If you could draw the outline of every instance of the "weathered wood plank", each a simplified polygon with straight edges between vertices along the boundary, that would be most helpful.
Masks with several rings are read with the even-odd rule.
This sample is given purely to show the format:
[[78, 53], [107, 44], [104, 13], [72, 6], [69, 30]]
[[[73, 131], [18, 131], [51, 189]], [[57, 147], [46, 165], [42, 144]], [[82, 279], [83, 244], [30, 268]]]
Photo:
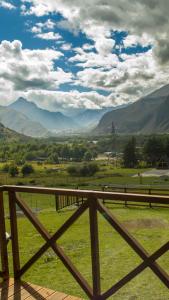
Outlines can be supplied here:
[[55, 292], [55, 293], [47, 298], [49, 300], [62, 300], [66, 298], [68, 296], [66, 294], [58, 292]]
[[44, 300], [48, 299], [53, 300], [64, 300], [62, 299], [71, 300], [79, 300], [81, 299], [73, 296], [70, 296], [64, 293], [54, 291], [50, 289], [36, 285], [27, 283], [19, 280], [10, 279], [7, 281], [5, 281], [0, 284], [0, 299], [3, 300], [36, 300]]

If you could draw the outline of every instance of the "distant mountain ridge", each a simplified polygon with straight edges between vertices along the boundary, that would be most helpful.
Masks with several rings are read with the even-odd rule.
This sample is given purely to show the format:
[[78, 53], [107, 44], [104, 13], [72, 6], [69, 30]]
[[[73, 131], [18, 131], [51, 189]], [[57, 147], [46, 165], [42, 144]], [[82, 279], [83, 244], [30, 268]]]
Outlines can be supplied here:
[[104, 114], [110, 111], [122, 108], [123, 107], [128, 106], [126, 105], [120, 105], [118, 106], [106, 107], [98, 109], [85, 109], [73, 117], [76, 119], [74, 120], [80, 123], [84, 127], [88, 127], [88, 128], [96, 126], [99, 122], [101, 118], [102, 118]]
[[23, 114], [9, 107], [0, 106], [0, 121], [4, 126], [21, 134], [23, 134], [27, 136], [36, 137], [45, 137], [49, 135], [49, 132], [40, 124], [38, 122], [32, 121], [26, 116]]
[[109, 112], [104, 115], [100, 121], [98, 125], [93, 131], [92, 133], [97, 134], [111, 133], [112, 127], [112, 122], [114, 125], [117, 133], [138, 134], [166, 133], [169, 133], [169, 84], [164, 86], [150, 94], [142, 98], [130, 105], [124, 108]]
[[90, 127], [98, 124], [98, 123], [103, 115], [107, 112], [112, 110], [114, 108], [110, 107], [112, 108], [107, 107], [109, 108], [97, 109], [87, 109], [83, 111], [74, 117], [77, 122], [81, 124], [82, 124], [83, 127]]
[[53, 112], [43, 109], [39, 107], [33, 102], [28, 101], [21, 97], [13, 103], [8, 106], [13, 109], [14, 109], [19, 112], [20, 112], [29, 117], [32, 121], [36, 121], [43, 125], [46, 129], [54, 132], [58, 132], [64, 130], [68, 129], [66, 130], [76, 129], [77, 125], [71, 118], [66, 116], [60, 112]]

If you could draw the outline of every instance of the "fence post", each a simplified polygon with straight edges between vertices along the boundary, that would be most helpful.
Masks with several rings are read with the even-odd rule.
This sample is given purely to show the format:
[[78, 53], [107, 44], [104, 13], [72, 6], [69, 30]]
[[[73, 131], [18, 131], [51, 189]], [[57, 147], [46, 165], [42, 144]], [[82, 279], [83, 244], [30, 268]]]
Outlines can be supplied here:
[[9, 191], [9, 201], [10, 219], [11, 232], [12, 246], [13, 263], [14, 277], [16, 279], [18, 279], [18, 274], [20, 270], [20, 263], [19, 250], [18, 233], [17, 221], [16, 206], [16, 200], [15, 202], [16, 197], [15, 192], [11, 191]]
[[99, 297], [101, 293], [100, 280], [100, 268], [99, 249], [99, 244], [98, 229], [98, 225], [97, 206], [97, 199], [92, 199], [94, 198], [90, 199], [89, 200], [89, 209], [90, 227], [91, 247], [92, 268], [92, 272], [93, 288], [93, 293], [94, 299], [97, 299], [98, 295]]
[[3, 193], [4, 192], [0, 191], [0, 254], [1, 258], [2, 272], [2, 276], [4, 280], [7, 280], [9, 277], [8, 258], [7, 246], [6, 235], [5, 218], [4, 206], [3, 197]]
[[[76, 204], [79, 208], [80, 204], [79, 197], [77, 195], [76, 197]], [[79, 189], [78, 185], [77, 188], [78, 189]]]
[[[102, 192], [106, 191], [105, 190], [105, 186], [102, 187]], [[105, 204], [105, 199], [103, 199], [103, 204]]]
[[[127, 187], [124, 188], [124, 193], [127, 193]], [[125, 200], [125, 207], [127, 207], [127, 200]]]
[[[149, 207], [152, 208], [152, 205], [150, 201], [149, 203]], [[151, 195], [151, 189], [149, 189], [149, 195]]]
[[56, 211], [60, 210], [59, 209], [59, 196], [57, 195], [55, 195], [55, 203]]

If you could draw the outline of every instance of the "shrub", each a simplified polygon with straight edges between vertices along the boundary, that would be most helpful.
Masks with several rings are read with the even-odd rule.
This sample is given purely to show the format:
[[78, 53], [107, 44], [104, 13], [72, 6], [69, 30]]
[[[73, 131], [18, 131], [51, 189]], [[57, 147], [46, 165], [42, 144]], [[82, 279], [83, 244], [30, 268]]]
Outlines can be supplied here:
[[9, 172], [9, 168], [10, 168], [9, 164], [5, 164], [2, 168], [2, 172], [7, 173]]
[[18, 167], [16, 165], [12, 165], [9, 167], [9, 171], [8, 171], [10, 176], [13, 177], [17, 176], [19, 173]]
[[47, 160], [47, 163], [55, 164], [59, 164], [59, 159], [57, 154], [51, 154]]
[[95, 163], [89, 163], [91, 164], [87, 163], [89, 164], [84, 164], [80, 166], [78, 165], [69, 166], [67, 169], [67, 172], [72, 176], [78, 176], [85, 177], [94, 175], [99, 169], [97, 164]]
[[34, 173], [34, 167], [33, 169], [32, 165], [28, 164], [26, 164], [22, 167], [21, 172], [23, 176], [27, 176], [33, 173]]

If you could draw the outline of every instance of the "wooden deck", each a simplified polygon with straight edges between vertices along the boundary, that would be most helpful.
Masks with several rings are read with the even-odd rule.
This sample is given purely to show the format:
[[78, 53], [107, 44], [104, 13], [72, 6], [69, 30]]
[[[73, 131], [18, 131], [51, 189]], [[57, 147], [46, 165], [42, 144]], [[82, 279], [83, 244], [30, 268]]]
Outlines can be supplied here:
[[81, 299], [73, 296], [70, 296], [63, 293], [54, 291], [43, 287], [27, 283], [23, 281], [14, 281], [14, 279], [10, 279], [9, 281], [6, 281], [0, 284], [0, 300], [8, 300], [6, 299], [15, 300], [25, 300], [23, 299], [30, 300], [34, 300], [32, 299], [41, 300], [47, 299], [50, 300], [64, 300], [62, 299], [69, 300], [79, 300]]

